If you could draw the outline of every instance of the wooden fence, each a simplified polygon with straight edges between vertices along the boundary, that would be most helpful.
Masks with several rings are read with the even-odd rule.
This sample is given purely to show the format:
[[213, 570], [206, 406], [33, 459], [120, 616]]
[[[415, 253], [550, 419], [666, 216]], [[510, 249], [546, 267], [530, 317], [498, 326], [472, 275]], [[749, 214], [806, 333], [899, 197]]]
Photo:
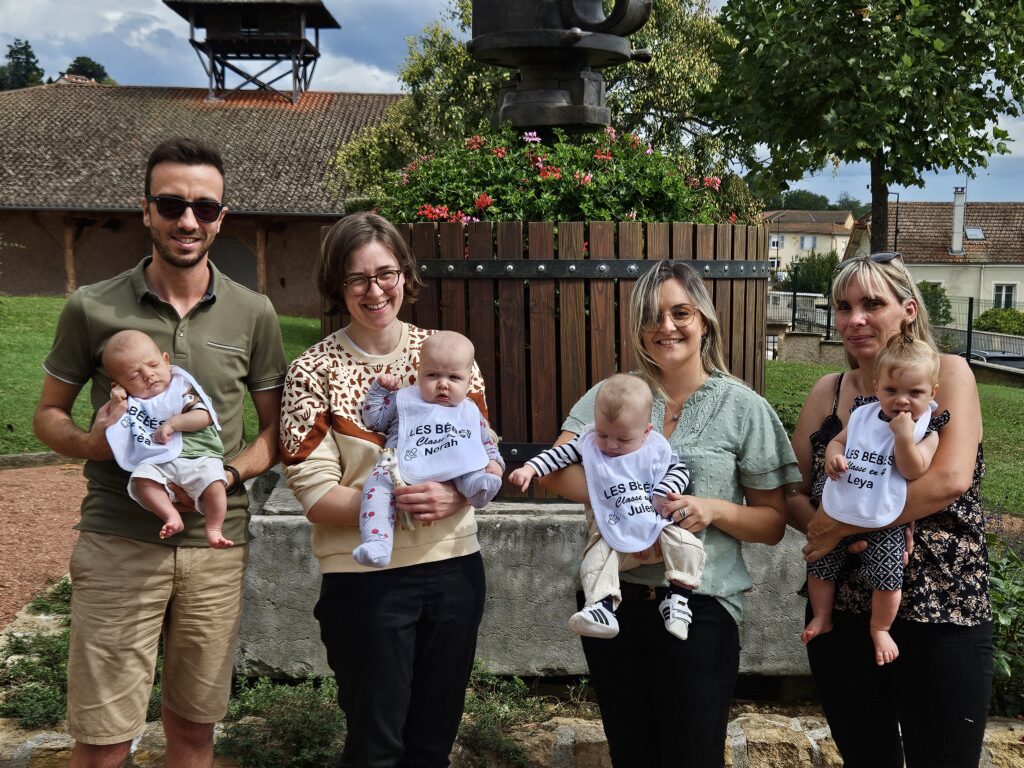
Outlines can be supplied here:
[[[575, 401], [593, 384], [615, 372], [636, 368], [629, 343], [628, 306], [633, 283], [648, 267], [644, 261], [665, 259], [690, 260], [708, 285], [722, 327], [725, 352], [732, 373], [763, 394], [766, 325], [767, 237], [764, 227], [678, 223], [563, 223], [482, 222], [400, 225], [413, 250], [426, 285], [417, 303], [403, 306], [401, 318], [422, 327], [454, 330], [469, 336], [476, 348], [476, 358], [487, 384], [487, 403], [493, 428], [500, 436], [502, 453], [511, 468], [549, 446], [558, 435], [562, 421]], [[348, 320], [337, 315], [322, 318], [325, 335], [343, 326]]]

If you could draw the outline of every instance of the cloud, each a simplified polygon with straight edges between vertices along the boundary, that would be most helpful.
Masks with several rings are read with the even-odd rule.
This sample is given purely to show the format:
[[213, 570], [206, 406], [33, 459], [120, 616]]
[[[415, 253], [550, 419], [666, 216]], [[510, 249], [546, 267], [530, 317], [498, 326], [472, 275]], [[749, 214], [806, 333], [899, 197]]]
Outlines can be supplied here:
[[345, 91], [364, 93], [398, 93], [401, 89], [401, 85], [395, 73], [370, 64], [359, 62], [347, 57], [326, 54], [321, 57], [311, 83], [314, 90]]

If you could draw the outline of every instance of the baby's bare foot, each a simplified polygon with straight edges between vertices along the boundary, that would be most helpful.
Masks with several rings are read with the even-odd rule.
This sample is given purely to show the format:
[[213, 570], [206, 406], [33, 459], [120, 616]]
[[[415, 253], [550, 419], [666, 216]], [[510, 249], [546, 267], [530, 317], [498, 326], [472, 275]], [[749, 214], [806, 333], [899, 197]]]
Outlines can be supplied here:
[[818, 636], [829, 632], [833, 629], [831, 619], [814, 617], [808, 624], [801, 636], [801, 640], [805, 645]]
[[876, 664], [880, 666], [895, 661], [899, 654], [899, 650], [897, 645], [887, 630], [876, 630], [872, 629], [870, 633], [875, 647], [876, 660]]
[[158, 536], [162, 539], [168, 538], [182, 531], [184, 527], [183, 521], [177, 512], [169, 513], [164, 521], [165, 523], [162, 527]]
[[228, 548], [233, 546], [233, 541], [225, 538], [222, 533], [221, 529], [217, 528], [206, 528], [206, 538], [210, 547], [215, 548]]

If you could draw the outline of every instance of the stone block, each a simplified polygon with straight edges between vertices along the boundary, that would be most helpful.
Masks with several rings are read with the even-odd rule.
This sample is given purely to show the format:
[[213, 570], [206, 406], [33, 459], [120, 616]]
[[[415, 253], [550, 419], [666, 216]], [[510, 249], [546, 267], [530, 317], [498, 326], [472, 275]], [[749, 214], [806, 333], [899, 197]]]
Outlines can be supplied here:
[[982, 765], [994, 768], [1024, 768], [1024, 721], [1002, 718], [991, 718], [987, 724], [982, 760]]

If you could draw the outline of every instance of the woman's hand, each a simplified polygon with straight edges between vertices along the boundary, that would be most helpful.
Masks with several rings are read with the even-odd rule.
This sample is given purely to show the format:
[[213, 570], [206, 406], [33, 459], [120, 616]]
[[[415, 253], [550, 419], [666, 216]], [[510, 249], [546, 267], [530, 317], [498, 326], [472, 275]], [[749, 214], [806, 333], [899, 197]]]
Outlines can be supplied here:
[[845, 537], [863, 531], [862, 529], [837, 521], [825, 514], [823, 510], [819, 508], [809, 522], [807, 530], [807, 542], [802, 551], [806, 562], [813, 562], [819, 559], [829, 552]]
[[664, 508], [662, 514], [676, 524], [694, 534], [706, 528], [714, 523], [716, 516], [712, 500], [694, 496], [669, 493], [667, 497], [668, 501]]
[[455, 488], [452, 482], [441, 483], [432, 481], [395, 488], [393, 492], [399, 511], [408, 512], [418, 521], [427, 523], [443, 519], [452, 515], [468, 506], [468, 502]]

